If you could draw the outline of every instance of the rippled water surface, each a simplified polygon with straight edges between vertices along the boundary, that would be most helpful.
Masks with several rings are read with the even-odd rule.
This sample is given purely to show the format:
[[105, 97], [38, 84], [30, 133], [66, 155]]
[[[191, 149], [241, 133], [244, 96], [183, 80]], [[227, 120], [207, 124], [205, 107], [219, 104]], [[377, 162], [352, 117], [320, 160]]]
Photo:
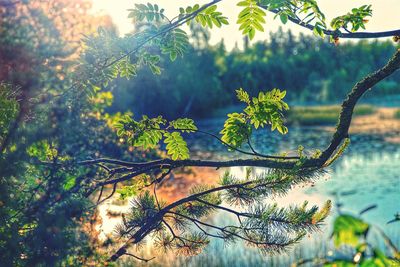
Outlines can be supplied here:
[[[336, 207], [321, 232], [306, 238], [286, 255], [277, 257], [266, 256], [260, 255], [256, 249], [248, 248], [241, 243], [225, 246], [222, 241], [212, 240], [205, 253], [191, 258], [177, 258], [172, 255], [163, 257], [158, 263], [164, 265], [187, 266], [286, 266], [301, 256], [324, 254], [330, 246], [328, 239], [332, 221], [340, 206], [340, 212], [357, 213], [369, 205], [377, 205], [377, 208], [365, 213], [362, 218], [368, 222], [379, 226], [399, 244], [400, 223], [387, 225], [388, 221], [394, 218], [394, 214], [400, 211], [400, 145], [385, 142], [382, 136], [360, 134], [351, 136], [351, 144], [342, 157], [329, 169], [328, 173], [313, 185], [296, 188], [286, 197], [267, 201], [276, 201], [281, 205], [298, 204], [306, 200], [313, 204], [320, 204], [329, 199], [333, 201]], [[259, 152], [268, 154], [289, 151], [296, 151], [298, 145], [304, 146], [306, 150], [323, 149], [328, 145], [331, 137], [331, 132], [322, 129], [298, 127], [292, 127], [287, 135], [283, 136], [265, 129], [254, 133], [252, 142]], [[240, 155], [229, 152], [215, 140], [211, 140], [208, 136], [197, 135], [188, 142], [194, 152], [192, 157], [215, 158], [234, 158]], [[218, 129], [224, 122], [220, 120], [209, 120], [201, 123], [199, 128], [218, 134]], [[223, 214], [219, 213], [209, 220], [222, 224], [232, 219]], [[244, 168], [231, 168], [232, 173], [241, 176], [244, 172]]]

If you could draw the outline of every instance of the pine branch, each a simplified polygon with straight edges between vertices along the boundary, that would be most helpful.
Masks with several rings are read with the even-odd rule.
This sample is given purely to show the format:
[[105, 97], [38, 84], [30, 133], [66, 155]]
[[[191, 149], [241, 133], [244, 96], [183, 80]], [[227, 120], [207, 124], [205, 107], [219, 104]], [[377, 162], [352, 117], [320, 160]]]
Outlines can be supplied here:
[[[327, 216], [330, 205], [318, 212], [316, 206], [306, 210], [306, 204], [299, 208], [279, 209], [275, 206], [261, 206], [247, 212], [240, 212], [223, 207], [216, 202], [211, 202], [207, 199], [214, 194], [222, 192], [229, 195], [229, 190], [238, 189], [248, 189], [247, 194], [252, 194], [255, 187], [262, 187], [268, 192], [278, 188], [278, 192], [284, 188], [289, 189], [291, 185], [300, 181], [305, 181], [303, 176], [290, 177], [281, 172], [280, 176], [269, 172], [268, 177], [263, 180], [258, 177], [252, 179], [210, 188], [190, 195], [157, 210], [154, 198], [150, 198], [147, 193], [134, 202], [133, 210], [130, 220], [125, 223], [125, 228], [121, 230], [121, 237], [129, 236], [127, 242], [109, 260], [114, 261], [124, 254], [133, 245], [139, 242], [153, 231], [162, 231], [159, 225], [164, 224], [172, 235], [172, 240], [167, 240], [169, 244], [179, 240], [187, 251], [192, 247], [185, 242], [197, 242], [179, 235], [165, 219], [172, 218], [176, 221], [185, 229], [190, 229], [181, 219], [190, 221], [203, 233], [208, 236], [230, 240], [235, 237], [267, 250], [281, 251], [285, 247], [298, 241], [304, 230], [312, 231], [318, 228], [319, 224]], [[234, 225], [222, 227], [202, 222], [200, 219], [216, 208], [237, 215], [239, 226]], [[219, 231], [222, 235], [210, 233], [200, 225], [212, 228]], [[243, 223], [240, 217], [246, 218]], [[195, 245], [196, 252], [199, 247]]]

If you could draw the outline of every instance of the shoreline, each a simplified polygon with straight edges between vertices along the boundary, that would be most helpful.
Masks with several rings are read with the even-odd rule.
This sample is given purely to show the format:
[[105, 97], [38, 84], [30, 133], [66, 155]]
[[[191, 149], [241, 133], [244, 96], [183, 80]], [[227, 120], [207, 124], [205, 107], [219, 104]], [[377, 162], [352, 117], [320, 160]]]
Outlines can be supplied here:
[[[386, 142], [400, 144], [400, 119], [395, 119], [395, 113], [398, 108], [380, 107], [372, 114], [366, 115], [361, 115], [353, 117], [350, 127], [349, 132], [351, 134], [362, 134], [387, 135], [383, 137]], [[321, 129], [331, 132], [334, 132], [335, 128], [334, 126], [315, 126]]]

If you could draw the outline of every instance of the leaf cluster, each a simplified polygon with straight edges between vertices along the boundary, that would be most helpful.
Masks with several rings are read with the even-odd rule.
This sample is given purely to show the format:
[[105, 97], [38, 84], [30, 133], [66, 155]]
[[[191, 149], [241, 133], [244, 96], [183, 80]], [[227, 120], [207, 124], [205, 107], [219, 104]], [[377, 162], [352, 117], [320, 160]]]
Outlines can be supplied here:
[[182, 18], [192, 14], [195, 14], [194, 18], [186, 23], [189, 25], [195, 22], [206, 28], [213, 28], [214, 25], [219, 28], [223, 25], [229, 25], [228, 20], [221, 12], [217, 11], [217, 5], [212, 5], [200, 11], [201, 6], [198, 4], [193, 5], [195, 6], [189, 6], [185, 8], [180, 7], [179, 12], [179, 18]]
[[197, 127], [195, 125], [193, 120], [186, 118], [178, 119], [168, 122], [161, 116], [154, 118], [148, 118], [147, 116], [143, 116], [141, 120], [137, 121], [130, 116], [124, 116], [113, 126], [116, 128], [118, 137], [125, 137], [128, 143], [135, 147], [141, 147], [145, 149], [154, 148], [159, 144], [162, 139], [165, 144], [167, 152], [173, 160], [189, 158], [189, 152], [186, 141], [182, 137], [181, 133], [187, 132], [188, 133], [197, 131]]
[[348, 13], [344, 15], [334, 18], [331, 22], [331, 27], [335, 30], [339, 30], [337, 29], [343, 28], [352, 32], [355, 32], [360, 29], [360, 28], [365, 29], [365, 24], [369, 21], [365, 18], [372, 16], [372, 12], [371, 5], [364, 5], [358, 8], [354, 8]]
[[257, 30], [263, 32], [264, 28], [262, 24], [265, 24], [265, 18], [266, 14], [258, 5], [258, 1], [252, 0], [245, 0], [240, 2], [236, 5], [243, 8], [238, 16], [237, 23], [240, 25], [239, 30], [241, 30], [243, 35], [247, 35], [251, 40], [253, 39]]
[[273, 132], [276, 128], [281, 134], [286, 134], [288, 130], [286, 126], [284, 126], [284, 119], [283, 111], [288, 110], [289, 106], [283, 100], [287, 92], [276, 89], [265, 92], [259, 92], [258, 96], [251, 99], [247, 92], [240, 88], [236, 91], [238, 99], [247, 105], [241, 113], [234, 113], [228, 114], [228, 118], [225, 122], [224, 127], [221, 131], [222, 137], [222, 141], [236, 148], [241, 146], [246, 140], [248, 141], [251, 135], [253, 128], [258, 129], [259, 127], [263, 128], [267, 125], [271, 125], [271, 129]]
[[133, 9], [128, 9], [129, 13], [127, 18], [132, 18], [134, 22], [140, 22], [145, 20], [148, 22], [159, 22], [165, 19], [166, 17], [164, 14], [165, 9], [161, 8], [156, 4], [147, 3], [147, 5], [143, 4], [135, 4], [135, 8]]

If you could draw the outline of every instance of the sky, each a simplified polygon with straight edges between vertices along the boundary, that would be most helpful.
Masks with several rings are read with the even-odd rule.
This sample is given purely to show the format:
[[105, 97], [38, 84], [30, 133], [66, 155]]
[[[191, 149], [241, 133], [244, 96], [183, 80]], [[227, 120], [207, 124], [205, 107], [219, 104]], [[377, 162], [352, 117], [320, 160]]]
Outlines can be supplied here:
[[[367, 31], [381, 31], [398, 29], [400, 26], [400, 0], [318, 0], [321, 9], [327, 17], [327, 21], [337, 16], [345, 14], [353, 8], [368, 4], [372, 4], [373, 15], [367, 25]], [[202, 0], [111, 0], [93, 0], [93, 12], [99, 14], [106, 14], [110, 15], [122, 35], [133, 30], [134, 26], [131, 21], [127, 17], [127, 9], [133, 8], [135, 3], [157, 3], [160, 7], [165, 9], [165, 14], [169, 17], [173, 17], [178, 14], [179, 7], [184, 7], [198, 3], [200, 4], [210, 2]], [[219, 29], [214, 27], [211, 31], [211, 44], [216, 44], [223, 38], [228, 49], [234, 47], [237, 42], [241, 45], [243, 38], [236, 23], [236, 18], [241, 9], [235, 5], [240, 0], [224, 0], [217, 5], [224, 15], [228, 17], [230, 24]], [[302, 32], [306, 34], [312, 34], [309, 30], [303, 29], [300, 26], [289, 23], [282, 25], [279, 20], [273, 20], [273, 13], [267, 13], [265, 32], [257, 32], [256, 36], [253, 41], [267, 40], [270, 31], [276, 31], [280, 25], [285, 30], [290, 29], [295, 34]]]

